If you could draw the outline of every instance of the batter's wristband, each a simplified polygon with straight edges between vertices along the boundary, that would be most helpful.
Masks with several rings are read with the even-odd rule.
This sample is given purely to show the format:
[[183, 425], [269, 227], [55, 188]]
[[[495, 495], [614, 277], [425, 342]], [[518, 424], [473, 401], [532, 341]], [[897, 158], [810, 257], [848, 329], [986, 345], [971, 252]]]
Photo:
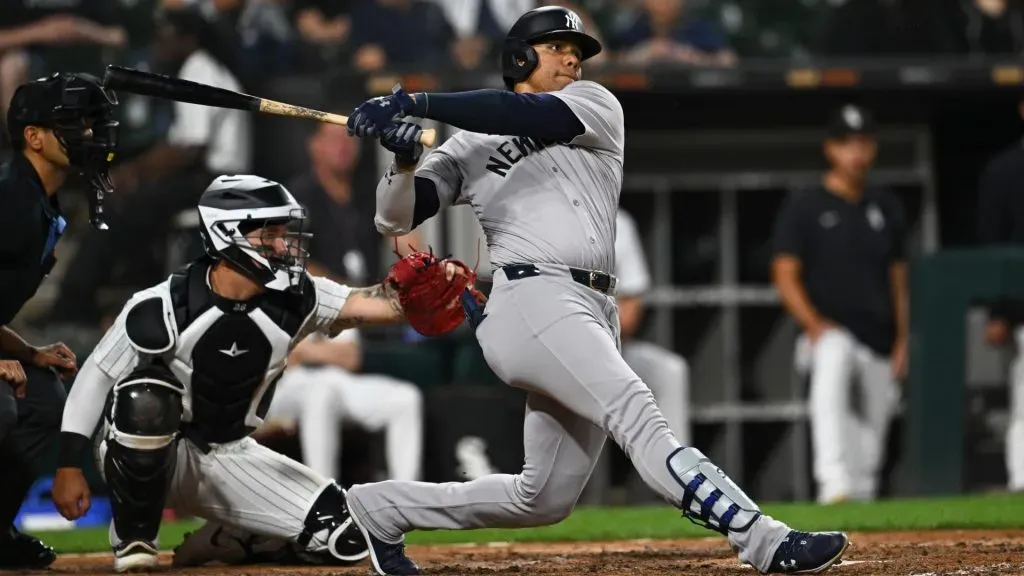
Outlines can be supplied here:
[[72, 432], [61, 432], [59, 436], [59, 447], [57, 465], [58, 468], [68, 467], [81, 468], [83, 460], [83, 455], [87, 453], [90, 441], [88, 437]]

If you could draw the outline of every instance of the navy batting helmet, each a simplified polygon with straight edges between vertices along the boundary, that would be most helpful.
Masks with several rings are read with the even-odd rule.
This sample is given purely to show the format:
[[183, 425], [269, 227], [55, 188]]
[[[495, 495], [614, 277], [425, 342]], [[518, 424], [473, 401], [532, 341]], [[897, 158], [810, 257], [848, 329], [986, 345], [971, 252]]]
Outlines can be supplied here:
[[519, 82], [526, 80], [538, 65], [538, 56], [532, 44], [551, 39], [565, 39], [573, 42], [581, 49], [581, 60], [586, 60], [598, 54], [603, 48], [598, 40], [586, 34], [581, 19], [574, 11], [558, 6], [550, 6], [533, 9], [523, 14], [513, 25], [505, 38], [502, 54], [502, 73], [506, 85], [510, 90]]

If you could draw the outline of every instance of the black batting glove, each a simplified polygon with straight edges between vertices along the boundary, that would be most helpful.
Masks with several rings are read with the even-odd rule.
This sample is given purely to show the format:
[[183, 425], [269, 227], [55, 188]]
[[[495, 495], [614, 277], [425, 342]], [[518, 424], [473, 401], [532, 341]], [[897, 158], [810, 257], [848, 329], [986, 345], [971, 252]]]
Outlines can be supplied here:
[[396, 84], [391, 95], [372, 98], [357, 106], [350, 116], [347, 125], [349, 134], [361, 137], [381, 135], [392, 124], [411, 114], [416, 104], [410, 95], [403, 90], [400, 84]]
[[414, 123], [398, 122], [387, 128], [381, 133], [380, 140], [382, 146], [395, 154], [396, 162], [402, 166], [416, 166], [422, 154], [423, 147], [419, 140], [423, 130], [420, 126]]

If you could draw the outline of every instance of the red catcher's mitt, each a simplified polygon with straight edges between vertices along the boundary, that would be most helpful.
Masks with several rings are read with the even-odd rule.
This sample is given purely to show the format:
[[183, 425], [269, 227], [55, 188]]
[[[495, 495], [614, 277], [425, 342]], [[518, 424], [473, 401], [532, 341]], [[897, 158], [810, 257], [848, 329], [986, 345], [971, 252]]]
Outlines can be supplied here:
[[[396, 293], [408, 323], [419, 333], [426, 336], [434, 336], [447, 333], [457, 328], [467, 317], [461, 301], [462, 292], [467, 289], [479, 303], [486, 299], [474, 286], [477, 275], [460, 261], [448, 258], [438, 259], [432, 252], [416, 251], [400, 259], [394, 263], [384, 281], [387, 287]], [[465, 273], [456, 273], [450, 281], [446, 276], [446, 263], [453, 263]]]

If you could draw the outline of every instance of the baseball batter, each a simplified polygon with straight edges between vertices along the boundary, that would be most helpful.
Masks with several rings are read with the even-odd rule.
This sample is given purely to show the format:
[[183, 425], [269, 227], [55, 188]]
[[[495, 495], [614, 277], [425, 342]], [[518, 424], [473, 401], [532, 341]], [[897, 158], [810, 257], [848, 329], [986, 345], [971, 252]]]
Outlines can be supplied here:
[[[331, 335], [363, 323], [393, 323], [404, 319], [403, 310], [389, 287], [353, 288], [307, 274], [303, 208], [282, 185], [256, 176], [221, 176], [208, 187], [200, 201], [201, 233], [208, 253], [162, 283], [135, 294], [79, 372], [63, 416], [59, 462], [52, 498], [65, 518], [76, 519], [89, 509], [89, 491], [79, 466], [100, 416], [105, 415], [96, 458], [111, 493], [113, 516], [110, 532], [117, 572], [156, 565], [157, 535], [163, 509], [168, 505], [183, 514], [215, 520], [230, 527], [292, 543], [300, 552], [322, 553], [342, 561], [358, 561], [367, 556], [366, 540], [351, 525], [343, 491], [334, 481], [301, 464], [257, 444], [249, 435], [262, 423], [288, 355], [297, 342], [314, 332]], [[446, 266], [438, 274], [454, 274]]]
[[[364, 102], [350, 115], [349, 128], [355, 135], [379, 137], [382, 145], [395, 153], [395, 160], [378, 185], [375, 224], [383, 235], [403, 235], [448, 205], [472, 205], [486, 236], [493, 270], [493, 289], [483, 310], [467, 299], [467, 311], [490, 367], [507, 383], [528, 391], [524, 429], [525, 463], [521, 474], [494, 474], [467, 482], [439, 484], [393, 481], [353, 486], [348, 493], [349, 512], [369, 543], [371, 560], [378, 574], [419, 574], [418, 567], [404, 554], [403, 535], [409, 530], [536, 526], [556, 523], [570, 515], [609, 435], [622, 447], [648, 485], [687, 517], [725, 535], [740, 559], [762, 572], [820, 572], [838, 561], [849, 544], [846, 534], [798, 532], [762, 513], [754, 502], [696, 448], [679, 445], [648, 388], [621, 357], [614, 277], [605, 272], [614, 268], [615, 221], [623, 170], [624, 122], [622, 106], [606, 88], [581, 78], [581, 62], [601, 51], [600, 43], [585, 33], [577, 14], [559, 6], [527, 11], [510, 30], [504, 46], [503, 73], [508, 90], [483, 90], [445, 94], [407, 94], [397, 87], [393, 94]], [[432, 119], [462, 129], [416, 167], [421, 151], [418, 125], [397, 122], [407, 116]]]

